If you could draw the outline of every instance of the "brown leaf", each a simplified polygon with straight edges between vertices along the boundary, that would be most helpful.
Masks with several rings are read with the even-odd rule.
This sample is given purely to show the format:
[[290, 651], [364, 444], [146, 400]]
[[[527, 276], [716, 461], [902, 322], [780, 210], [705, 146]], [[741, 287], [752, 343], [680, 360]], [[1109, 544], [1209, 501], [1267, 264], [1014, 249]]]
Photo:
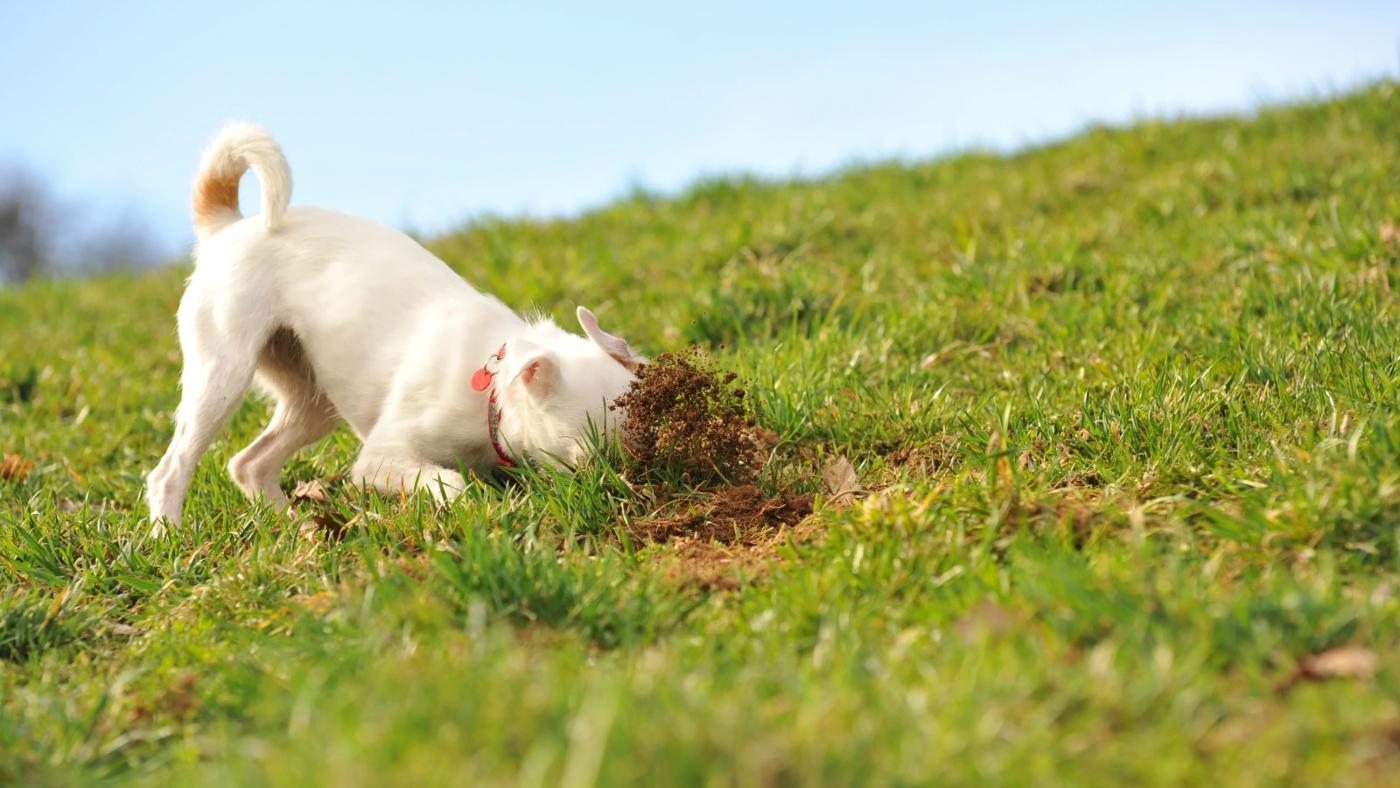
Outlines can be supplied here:
[[1004, 607], [994, 601], [984, 600], [976, 605], [953, 624], [954, 631], [965, 641], [975, 641], [987, 637], [1000, 635], [1008, 631], [1014, 622], [1011, 613]]
[[1393, 251], [1400, 247], [1400, 227], [1393, 222], [1387, 221], [1380, 225], [1379, 232], [1379, 236], [1382, 241], [1389, 249]]
[[12, 453], [4, 456], [0, 461], [0, 480], [23, 482], [34, 468], [34, 463], [17, 454]]
[[1378, 667], [1378, 659], [1371, 650], [1359, 646], [1342, 646], [1311, 655], [1306, 655], [1299, 659], [1298, 676], [1303, 679], [1322, 680], [1335, 678], [1348, 679], [1368, 679], [1374, 675]]
[[309, 500], [324, 502], [328, 500], [326, 493], [322, 484], [319, 480], [300, 481], [296, 486], [292, 492], [291, 499], [295, 502]]
[[347, 520], [337, 511], [330, 507], [326, 507], [321, 511], [314, 512], [309, 521], [301, 525], [299, 532], [307, 538], [315, 538], [319, 535], [324, 535], [337, 541], [343, 538], [346, 531], [360, 520], [360, 515], [355, 515]]
[[865, 492], [865, 488], [860, 484], [853, 466], [847, 457], [841, 455], [831, 464], [823, 470], [822, 475], [824, 483], [834, 502], [847, 501]]

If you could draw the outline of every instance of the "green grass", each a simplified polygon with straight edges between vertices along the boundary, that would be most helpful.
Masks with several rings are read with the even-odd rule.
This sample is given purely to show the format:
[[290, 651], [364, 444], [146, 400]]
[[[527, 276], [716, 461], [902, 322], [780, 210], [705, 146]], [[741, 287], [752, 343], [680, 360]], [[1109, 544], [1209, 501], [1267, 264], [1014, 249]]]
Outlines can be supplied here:
[[[251, 400], [198, 470], [184, 528], [152, 541], [141, 519], [141, 482], [169, 438], [179, 359], [172, 321], [185, 270], [29, 285], [0, 293], [0, 447], [35, 463], [32, 472], [0, 484], [0, 782], [605, 784], [1368, 783], [1400, 781], [1400, 252], [1381, 228], [1400, 221], [1400, 85], [1384, 81], [1343, 97], [1236, 118], [1145, 122], [1126, 129], [1097, 129], [1014, 157], [971, 153], [930, 162], [859, 167], [813, 182], [710, 181], [670, 199], [640, 195], [568, 222], [483, 221], [430, 245], [481, 289], [565, 319], [578, 299], [647, 353], [698, 342], [741, 375], [761, 418], [784, 442], [763, 483], [771, 490], [818, 491], [820, 468], [844, 453], [874, 494], [853, 508], [819, 507], [820, 540], [788, 543], [765, 575], [746, 574], [738, 590], [708, 591], [675, 581], [675, 553], [615, 538], [652, 504], [603, 459], [573, 477], [539, 472], [513, 488], [477, 486], [449, 509], [331, 489], [350, 526], [342, 540], [242, 500], [222, 464], [257, 433], [269, 407]], [[1341, 644], [1368, 648], [1380, 658], [1375, 676], [1291, 683], [1299, 658]], [[289, 464], [284, 482], [330, 478], [346, 470], [357, 446], [343, 430]]]

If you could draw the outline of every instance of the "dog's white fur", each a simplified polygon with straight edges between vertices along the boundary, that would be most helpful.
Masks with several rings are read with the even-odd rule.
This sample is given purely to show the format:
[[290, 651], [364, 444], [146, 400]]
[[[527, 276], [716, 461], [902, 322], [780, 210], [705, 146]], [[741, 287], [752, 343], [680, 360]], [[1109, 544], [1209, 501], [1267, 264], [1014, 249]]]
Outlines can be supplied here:
[[[639, 361], [623, 341], [602, 331], [588, 309], [577, 310], [588, 339], [567, 333], [547, 319], [528, 323], [496, 299], [480, 293], [405, 234], [364, 219], [308, 207], [289, 209], [291, 174], [280, 147], [262, 128], [239, 122], [224, 128], [205, 152], [195, 184], [196, 265], [178, 311], [178, 332], [184, 359], [175, 434], [165, 456], [147, 478], [147, 498], [157, 534], [164, 523], [177, 524], [196, 463], [228, 421], [255, 378], [277, 403], [266, 431], [228, 463], [229, 474], [244, 493], [284, 508], [289, 500], [279, 487], [280, 468], [295, 451], [322, 438], [344, 419], [364, 443], [351, 475], [359, 483], [392, 493], [421, 487], [444, 499], [457, 495], [467, 484], [457, 468], [488, 474], [498, 463], [487, 429], [487, 393], [473, 390], [470, 377], [504, 343], [507, 352], [495, 382], [502, 411], [499, 434], [514, 457], [568, 464], [581, 459], [587, 425], [616, 426], [606, 406], [627, 388]], [[262, 185], [262, 220], [241, 217], [238, 207], [238, 180], [251, 167]]]

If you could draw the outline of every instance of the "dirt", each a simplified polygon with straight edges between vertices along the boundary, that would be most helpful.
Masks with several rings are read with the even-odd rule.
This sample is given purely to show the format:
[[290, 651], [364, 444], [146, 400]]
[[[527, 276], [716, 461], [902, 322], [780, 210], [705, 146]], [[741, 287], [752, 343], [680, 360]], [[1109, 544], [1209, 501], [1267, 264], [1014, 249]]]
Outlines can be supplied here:
[[732, 590], [764, 574], [778, 557], [780, 547], [789, 542], [801, 542], [815, 537], [820, 531], [808, 518], [813, 510], [813, 496], [809, 494], [768, 496], [752, 484], [705, 493], [684, 503], [679, 511], [634, 522], [631, 534], [645, 544], [657, 544], [653, 554], [657, 561], [667, 565], [667, 574], [673, 581], [707, 590]]
[[809, 494], [768, 496], [755, 485], [743, 485], [704, 492], [686, 500], [677, 509], [631, 523], [631, 536], [642, 544], [655, 545], [651, 555], [666, 566], [667, 577], [678, 583], [706, 590], [733, 590], [765, 574], [780, 555], [780, 547], [789, 542], [801, 542], [815, 537], [820, 529], [809, 518], [813, 510], [813, 496]]
[[634, 524], [633, 534], [650, 543], [666, 543], [678, 537], [687, 537], [729, 545], [746, 545], [760, 542], [774, 530], [796, 525], [813, 512], [813, 496], [809, 494], [768, 497], [756, 486], [744, 485], [715, 491], [686, 506], [677, 514], [652, 518]]
[[[632, 542], [646, 547], [674, 580], [707, 589], [733, 589], [765, 573], [779, 557], [782, 545], [814, 538], [821, 532], [811, 519], [814, 497], [810, 494], [768, 494], [755, 484], [765, 460], [778, 444], [777, 434], [756, 424], [734, 373], [722, 370], [700, 348], [662, 354], [640, 370], [636, 381], [614, 406], [627, 412], [621, 440], [630, 460], [632, 480], [648, 487], [662, 503], [654, 514], [628, 524]], [[849, 461], [843, 458], [823, 475], [834, 500], [848, 501], [864, 492]]]
[[153, 698], [135, 701], [130, 713], [132, 721], [142, 723], [157, 719], [172, 718], [179, 721], [189, 720], [202, 707], [202, 699], [197, 691], [198, 677], [192, 673], [184, 673], [170, 686], [162, 688]]
[[748, 484], [755, 479], [763, 461], [764, 431], [755, 425], [744, 403], [745, 392], [735, 385], [736, 374], [720, 370], [701, 349], [694, 347], [682, 351], [661, 354], [640, 369], [630, 389], [618, 399], [612, 408], [625, 410], [627, 417], [621, 435], [622, 443], [642, 477], [655, 480], [675, 480], [690, 487], [709, 483]]
[[956, 466], [960, 461], [953, 447], [952, 438], [944, 437], [920, 442], [894, 442], [877, 448], [884, 456], [886, 463], [892, 467], [907, 469], [921, 476], [930, 476], [936, 473]]

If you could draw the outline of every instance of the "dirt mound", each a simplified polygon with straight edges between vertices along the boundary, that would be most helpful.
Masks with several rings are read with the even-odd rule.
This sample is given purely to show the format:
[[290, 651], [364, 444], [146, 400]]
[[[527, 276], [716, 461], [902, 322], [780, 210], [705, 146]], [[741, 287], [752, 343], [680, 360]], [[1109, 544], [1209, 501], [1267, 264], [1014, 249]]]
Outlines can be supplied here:
[[[667, 567], [667, 574], [682, 583], [708, 589], [733, 589], [766, 572], [781, 554], [779, 548], [789, 541], [804, 541], [819, 532], [808, 518], [813, 512], [813, 494], [768, 495], [755, 484], [768, 453], [778, 444], [778, 435], [755, 424], [735, 374], [720, 369], [701, 349], [694, 347], [679, 352], [662, 354], [641, 369], [631, 388], [613, 406], [627, 412], [620, 440], [631, 461], [627, 474], [649, 490], [648, 497], [660, 502], [657, 512], [627, 524], [630, 539]], [[848, 498], [860, 491], [848, 462], [839, 497]]]
[[708, 494], [674, 515], [649, 519], [634, 524], [633, 534], [650, 543], [665, 543], [681, 536], [730, 545], [750, 545], [763, 540], [775, 530], [796, 525], [813, 512], [813, 496], [809, 494], [768, 497], [756, 486], [746, 485], [722, 489]]
[[625, 410], [627, 417], [621, 436], [623, 447], [634, 460], [641, 475], [652, 479], [677, 481], [689, 485], [717, 482], [742, 485], [753, 481], [763, 461], [764, 440], [745, 407], [743, 390], [735, 386], [736, 374], [722, 371], [697, 347], [682, 351], [662, 354], [641, 368], [629, 389], [611, 407]]

